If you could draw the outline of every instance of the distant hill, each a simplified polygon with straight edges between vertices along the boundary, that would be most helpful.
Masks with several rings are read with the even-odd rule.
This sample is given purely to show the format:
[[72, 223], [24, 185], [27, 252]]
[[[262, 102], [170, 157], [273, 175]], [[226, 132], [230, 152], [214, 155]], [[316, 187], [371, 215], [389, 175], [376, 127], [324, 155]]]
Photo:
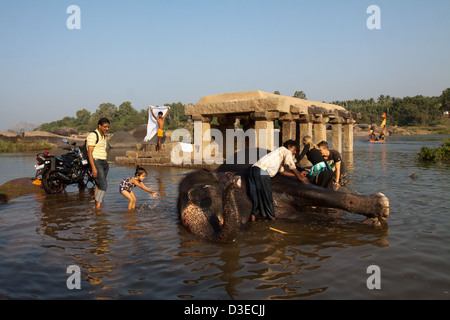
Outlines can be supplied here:
[[33, 124], [23, 121], [22, 121], [7, 129], [7, 132], [17, 133], [30, 132], [34, 130], [34, 129], [38, 127], [38, 125]]

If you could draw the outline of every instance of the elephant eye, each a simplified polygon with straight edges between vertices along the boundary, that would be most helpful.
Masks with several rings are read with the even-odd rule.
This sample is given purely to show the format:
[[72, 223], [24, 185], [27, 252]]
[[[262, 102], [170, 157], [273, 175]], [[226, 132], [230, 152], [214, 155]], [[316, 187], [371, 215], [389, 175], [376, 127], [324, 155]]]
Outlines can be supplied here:
[[212, 201], [211, 197], [207, 197], [203, 198], [200, 202], [200, 207], [203, 208], [209, 208], [211, 206], [212, 202]]

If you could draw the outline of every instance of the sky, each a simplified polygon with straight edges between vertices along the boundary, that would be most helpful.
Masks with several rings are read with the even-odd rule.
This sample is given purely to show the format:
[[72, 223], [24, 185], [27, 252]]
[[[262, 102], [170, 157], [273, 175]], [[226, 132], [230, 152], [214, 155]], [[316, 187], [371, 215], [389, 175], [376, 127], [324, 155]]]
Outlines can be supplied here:
[[[369, 99], [384, 95], [399, 97], [420, 95], [439, 96], [450, 84], [450, 0], [345, 0], [341, 1], [263, 0], [55, 0], [38, 1], [0, 0], [0, 132], [22, 121], [38, 124], [59, 120], [66, 116], [75, 117], [78, 110], [86, 109], [93, 113], [101, 103], [110, 102], [117, 106], [128, 100], [136, 110], [172, 102], [197, 103], [201, 97], [221, 93], [258, 90], [291, 96], [297, 91], [305, 91], [308, 100], [331, 102], [338, 100]], [[367, 10], [370, 5], [378, 5], [379, 13]], [[371, 25], [378, 22], [380, 29], [367, 28], [368, 19]], [[79, 7], [79, 13], [67, 9], [72, 5]], [[79, 21], [79, 30], [71, 27]]]

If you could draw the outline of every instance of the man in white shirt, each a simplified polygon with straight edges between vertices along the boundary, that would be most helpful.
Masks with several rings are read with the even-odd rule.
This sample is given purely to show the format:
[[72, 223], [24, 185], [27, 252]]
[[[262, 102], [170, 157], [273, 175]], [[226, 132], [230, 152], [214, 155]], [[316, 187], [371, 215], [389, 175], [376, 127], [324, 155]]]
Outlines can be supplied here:
[[[283, 146], [269, 153], [263, 157], [250, 168], [249, 177], [249, 182], [250, 198], [253, 204], [252, 214], [250, 218], [253, 222], [256, 218], [256, 212], [258, 209], [261, 216], [274, 220], [275, 216], [272, 193], [271, 182], [270, 178], [276, 175], [286, 165], [300, 181], [306, 181], [306, 178], [298, 172], [295, 163], [294, 156], [297, 150], [297, 143], [293, 140], [289, 140], [285, 142]], [[284, 170], [280, 172], [284, 175]]]

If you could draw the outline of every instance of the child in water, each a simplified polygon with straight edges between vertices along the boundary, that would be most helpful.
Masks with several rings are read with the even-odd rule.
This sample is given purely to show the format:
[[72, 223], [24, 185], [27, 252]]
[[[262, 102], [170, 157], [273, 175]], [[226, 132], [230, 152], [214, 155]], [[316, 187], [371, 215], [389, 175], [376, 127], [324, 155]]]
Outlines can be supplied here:
[[124, 179], [120, 184], [119, 191], [125, 198], [129, 200], [128, 210], [131, 210], [135, 209], [137, 200], [135, 195], [132, 190], [137, 186], [144, 190], [152, 194], [155, 199], [158, 196], [156, 192], [150, 189], [143, 184], [143, 180], [147, 177], [147, 171], [143, 168], [137, 165], [136, 171], [134, 177]]

